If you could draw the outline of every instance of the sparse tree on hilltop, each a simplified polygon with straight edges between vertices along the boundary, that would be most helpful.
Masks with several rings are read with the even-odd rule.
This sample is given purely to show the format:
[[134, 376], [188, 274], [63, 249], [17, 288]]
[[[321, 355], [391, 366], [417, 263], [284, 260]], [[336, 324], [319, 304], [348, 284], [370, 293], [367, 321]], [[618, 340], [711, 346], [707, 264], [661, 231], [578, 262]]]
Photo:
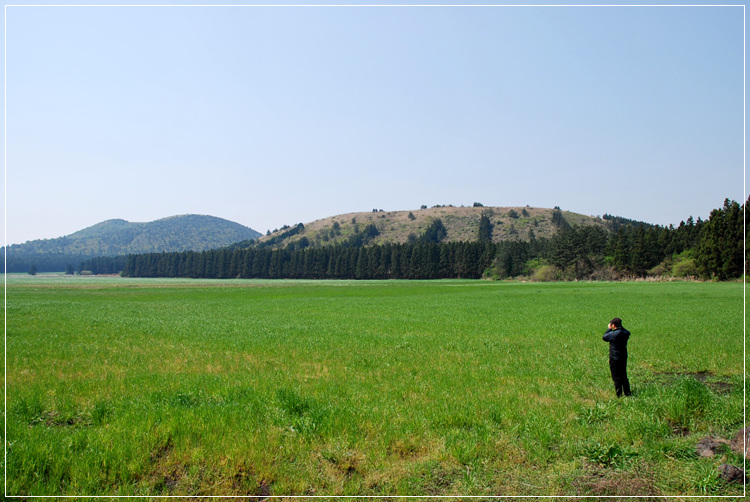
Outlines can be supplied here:
[[478, 241], [482, 242], [492, 241], [493, 226], [488, 216], [483, 214], [480, 219], [478, 234]]
[[447, 235], [447, 230], [444, 225], [440, 218], [434, 220], [426, 230], [420, 239], [421, 242], [433, 242], [438, 243], [442, 241]]

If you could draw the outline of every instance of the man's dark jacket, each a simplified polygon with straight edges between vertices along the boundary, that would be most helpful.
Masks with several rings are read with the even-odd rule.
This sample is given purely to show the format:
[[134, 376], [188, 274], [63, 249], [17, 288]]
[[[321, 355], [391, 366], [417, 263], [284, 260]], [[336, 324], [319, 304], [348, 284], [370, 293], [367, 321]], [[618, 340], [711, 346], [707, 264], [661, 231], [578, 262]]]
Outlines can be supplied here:
[[611, 360], [622, 360], [627, 359], [627, 343], [630, 335], [629, 331], [622, 327], [620, 327], [613, 330], [609, 329], [603, 336], [603, 340], [610, 343], [609, 356]]

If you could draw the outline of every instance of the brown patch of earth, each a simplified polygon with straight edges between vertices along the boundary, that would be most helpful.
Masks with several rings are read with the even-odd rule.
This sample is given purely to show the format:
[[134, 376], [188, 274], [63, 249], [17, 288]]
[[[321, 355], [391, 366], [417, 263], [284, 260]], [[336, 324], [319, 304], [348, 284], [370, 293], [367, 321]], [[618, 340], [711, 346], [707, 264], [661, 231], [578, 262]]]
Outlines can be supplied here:
[[736, 453], [742, 455], [746, 458], [750, 458], [750, 426], [737, 432], [735, 436], [731, 441], [731, 450]]
[[641, 496], [658, 496], [662, 495], [660, 491], [651, 480], [637, 473], [610, 469], [597, 466], [589, 465], [583, 475], [574, 480], [572, 484], [579, 495], [628, 497]]
[[703, 383], [713, 391], [722, 394], [729, 393], [733, 387], [731, 383], [721, 380], [715, 379], [716, 375], [709, 371], [704, 370], [702, 371], [693, 372], [685, 371], [668, 371], [655, 373], [655, 377], [664, 376], [668, 377], [668, 381], [663, 383], [665, 385], [675, 379], [682, 377], [691, 377], [700, 382]]

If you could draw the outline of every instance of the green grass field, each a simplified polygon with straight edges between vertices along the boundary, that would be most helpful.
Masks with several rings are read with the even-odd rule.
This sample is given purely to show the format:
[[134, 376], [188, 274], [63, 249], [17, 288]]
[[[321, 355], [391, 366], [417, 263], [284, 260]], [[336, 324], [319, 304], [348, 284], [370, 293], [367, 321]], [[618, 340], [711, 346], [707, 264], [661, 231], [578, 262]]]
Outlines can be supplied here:
[[[19, 495], [742, 495], [743, 487], [720, 480], [715, 469], [722, 462], [742, 466], [742, 458], [727, 447], [713, 458], [699, 458], [694, 448], [703, 436], [731, 439], [743, 424], [743, 285], [739, 283], [516, 283], [480, 281], [350, 282], [157, 280], [110, 278], [9, 276], [7, 288], [7, 494]], [[608, 346], [600, 338], [614, 315], [631, 331], [629, 370], [634, 397], [616, 400], [607, 363]]]

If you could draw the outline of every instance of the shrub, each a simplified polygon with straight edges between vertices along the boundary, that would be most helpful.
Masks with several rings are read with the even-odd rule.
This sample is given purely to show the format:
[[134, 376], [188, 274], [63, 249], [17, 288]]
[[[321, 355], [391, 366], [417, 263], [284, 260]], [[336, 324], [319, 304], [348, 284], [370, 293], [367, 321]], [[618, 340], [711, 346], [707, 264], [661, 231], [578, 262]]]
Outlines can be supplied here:
[[539, 282], [549, 282], [559, 280], [561, 276], [560, 270], [556, 267], [552, 265], [543, 265], [534, 272], [532, 276], [532, 280]]
[[676, 277], [694, 277], [698, 276], [698, 270], [694, 259], [690, 258], [691, 259], [686, 259], [675, 264], [672, 269], [673, 275]]
[[605, 265], [599, 268], [598, 268], [592, 272], [589, 278], [590, 280], [599, 281], [616, 281], [622, 278], [621, 274], [615, 268], [611, 266]]
[[648, 271], [648, 276], [655, 276], [660, 277], [672, 275], [672, 263], [671, 258], [667, 258], [667, 259], [663, 261], [659, 264]]

